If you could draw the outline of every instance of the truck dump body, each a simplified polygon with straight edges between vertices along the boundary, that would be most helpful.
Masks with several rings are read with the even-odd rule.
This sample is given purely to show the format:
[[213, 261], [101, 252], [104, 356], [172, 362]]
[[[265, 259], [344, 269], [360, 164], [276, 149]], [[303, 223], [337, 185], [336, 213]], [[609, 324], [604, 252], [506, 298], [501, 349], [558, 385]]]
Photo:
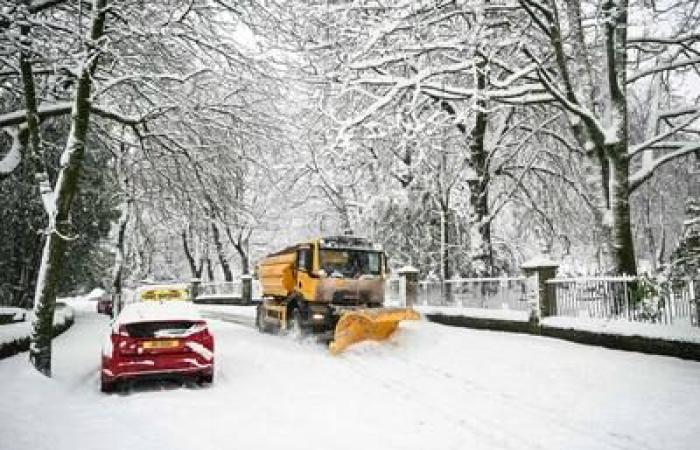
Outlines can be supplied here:
[[270, 256], [262, 260], [258, 266], [258, 277], [261, 285], [263, 296], [280, 297], [287, 297], [293, 292], [295, 284], [294, 266], [296, 261], [296, 253], [291, 252]]
[[281, 331], [291, 330], [297, 334], [317, 333], [325, 335], [332, 334], [331, 351], [334, 355], [353, 343], [368, 339], [384, 340], [392, 334], [401, 320], [417, 320], [419, 315], [412, 310], [399, 308], [387, 309], [383, 308], [386, 268], [386, 258], [383, 252], [367, 240], [349, 237], [331, 237], [298, 244], [263, 258], [255, 268], [262, 287], [263, 302], [258, 308], [256, 322], [259, 329], [264, 332], [275, 328]]

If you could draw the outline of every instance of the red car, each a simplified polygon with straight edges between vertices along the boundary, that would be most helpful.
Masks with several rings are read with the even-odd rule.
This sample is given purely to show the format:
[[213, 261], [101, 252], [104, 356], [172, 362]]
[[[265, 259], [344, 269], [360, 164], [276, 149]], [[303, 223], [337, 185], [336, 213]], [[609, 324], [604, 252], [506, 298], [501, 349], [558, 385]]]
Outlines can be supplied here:
[[205, 322], [191, 304], [183, 302], [139, 302], [126, 305], [115, 321], [108, 339], [105, 343], [102, 353], [101, 388], [102, 392], [112, 392], [119, 382], [143, 378], [190, 378], [202, 383], [211, 383], [213, 379], [214, 361], [214, 339]]

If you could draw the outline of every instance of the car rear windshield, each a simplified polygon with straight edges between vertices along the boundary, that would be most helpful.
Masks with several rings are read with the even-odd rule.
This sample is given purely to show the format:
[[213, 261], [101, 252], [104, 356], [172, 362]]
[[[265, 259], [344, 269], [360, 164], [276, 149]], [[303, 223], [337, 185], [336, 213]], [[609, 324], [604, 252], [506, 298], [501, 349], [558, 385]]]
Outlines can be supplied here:
[[130, 337], [139, 338], [151, 338], [181, 336], [187, 334], [188, 331], [195, 323], [191, 321], [169, 321], [165, 322], [143, 322], [127, 324], [125, 326]]

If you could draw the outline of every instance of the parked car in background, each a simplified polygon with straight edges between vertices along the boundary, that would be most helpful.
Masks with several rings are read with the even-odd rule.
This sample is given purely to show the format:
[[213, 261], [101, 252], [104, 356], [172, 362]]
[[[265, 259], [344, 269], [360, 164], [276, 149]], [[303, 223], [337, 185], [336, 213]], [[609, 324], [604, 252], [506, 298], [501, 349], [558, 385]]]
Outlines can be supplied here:
[[104, 294], [98, 298], [97, 303], [97, 312], [100, 314], [105, 314], [111, 317], [113, 316], [113, 305], [111, 295], [107, 294]]
[[111, 392], [119, 382], [145, 378], [186, 378], [193, 379], [201, 383], [209, 383], [213, 382], [214, 358], [214, 338], [209, 331], [207, 324], [199, 315], [198, 311], [188, 302], [161, 302], [149, 301], [127, 304], [114, 322], [110, 334], [103, 347], [101, 373], [101, 391]]

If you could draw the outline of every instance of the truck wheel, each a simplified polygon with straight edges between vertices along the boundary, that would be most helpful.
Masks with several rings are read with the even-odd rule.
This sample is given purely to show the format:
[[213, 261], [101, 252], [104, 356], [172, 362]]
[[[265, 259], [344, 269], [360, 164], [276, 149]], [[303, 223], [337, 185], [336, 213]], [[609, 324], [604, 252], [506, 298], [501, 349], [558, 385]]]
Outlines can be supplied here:
[[262, 333], [270, 333], [270, 326], [265, 322], [264, 318], [263, 309], [263, 305], [261, 304], [256, 307], [256, 326], [258, 330]]
[[303, 325], [301, 314], [298, 308], [294, 308], [292, 312], [292, 316], [290, 322], [289, 330], [290, 330], [289, 334], [293, 339], [298, 340], [302, 339], [306, 335], [306, 331]]

